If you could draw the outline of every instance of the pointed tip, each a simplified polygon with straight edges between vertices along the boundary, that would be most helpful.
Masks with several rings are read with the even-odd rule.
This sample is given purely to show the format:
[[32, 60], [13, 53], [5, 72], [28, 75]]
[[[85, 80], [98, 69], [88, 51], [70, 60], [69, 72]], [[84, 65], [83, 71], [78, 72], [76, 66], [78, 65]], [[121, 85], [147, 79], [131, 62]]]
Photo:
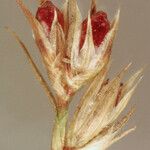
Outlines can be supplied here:
[[115, 18], [115, 19], [117, 23], [119, 22], [120, 16], [121, 11], [119, 7], [116, 13]]
[[124, 70], [126, 71], [127, 70], [131, 67], [132, 63], [131, 61], [125, 68]]
[[138, 85], [142, 80], [144, 77], [144, 75], [142, 75], [137, 82]]
[[91, 4], [90, 13], [92, 16], [95, 12], [96, 13], [97, 10], [96, 5], [96, 0], [91, 0]]
[[88, 14], [88, 18], [87, 27], [86, 39], [87, 38], [90, 36], [91, 37], [92, 36], [92, 32], [91, 27], [92, 26], [91, 21], [91, 14], [89, 10]]
[[115, 17], [119, 19], [121, 11], [121, 10], [120, 6], [117, 11], [115, 16], [117, 16]]
[[120, 17], [120, 8], [118, 8], [118, 9], [115, 16], [111, 26], [112, 29], [116, 30], [118, 28]]
[[10, 27], [6, 26], [3, 28], [14, 37], [15, 37], [16, 40], [20, 42], [18, 43], [21, 43], [21, 41], [16, 33], [16, 32], [13, 31]]
[[56, 8], [54, 11], [54, 21], [52, 21], [56, 23], [58, 20], [58, 18]]
[[88, 25], [92, 26], [91, 25], [91, 15], [89, 10], [88, 15]]
[[137, 83], [137, 81], [141, 78], [143, 78], [142, 74], [143, 76], [143, 71], [144, 71], [142, 67], [141, 69], [140, 69], [133, 74], [130, 78], [124, 85], [124, 91], [123, 89], [124, 92], [123, 93], [127, 91], [131, 88], [132, 88], [135, 83]]
[[123, 76], [126, 72], [126, 70], [127, 72], [130, 67], [131, 67], [132, 63], [129, 63], [128, 65], [124, 67], [118, 75], [118, 76], [123, 77]]
[[137, 129], [137, 127], [135, 125], [134, 127], [124, 132], [121, 137], [123, 138], [124, 137]]
[[143, 75], [145, 70], [147, 66], [145, 66], [143, 67], [136, 72], [135, 75], [136, 80], [139, 76], [140, 81], [141, 80], [142, 80], [144, 76], [145, 75]]
[[[85, 40], [81, 49], [81, 52], [84, 48], [85, 50], [85, 45], [87, 45], [89, 39], [91, 39], [93, 41], [92, 33], [91, 26], [92, 26], [91, 23], [91, 14], [89, 10], [88, 14], [87, 25], [87, 30], [85, 38]], [[93, 44], [92, 41], [91, 44]], [[87, 50], [86, 49], [86, 51], [87, 51]], [[85, 54], [84, 53], [84, 55], [85, 55]]]
[[139, 84], [143, 78], [143, 76], [141, 76], [137, 81], [136, 83], [128, 93], [132, 93], [131, 96], [133, 94]]
[[117, 141], [123, 138], [132, 132], [136, 130], [137, 127], [136, 126], [128, 130], [123, 133], [118, 137], [116, 138], [116, 142]]

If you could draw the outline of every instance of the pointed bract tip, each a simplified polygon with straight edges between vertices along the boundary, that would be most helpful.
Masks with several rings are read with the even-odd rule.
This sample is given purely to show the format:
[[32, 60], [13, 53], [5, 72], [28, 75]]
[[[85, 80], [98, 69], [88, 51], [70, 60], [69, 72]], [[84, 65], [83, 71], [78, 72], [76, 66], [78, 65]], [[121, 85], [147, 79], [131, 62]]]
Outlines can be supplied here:
[[95, 12], [96, 14], [97, 9], [96, 11], [96, 0], [90, 0], [92, 1], [91, 4], [91, 8], [90, 13], [92, 16]]
[[87, 31], [89, 26], [90, 29], [92, 27], [91, 22], [91, 15], [89, 10], [88, 15], [88, 19], [87, 26], [88, 24]]
[[119, 75], [120, 76], [121, 76], [131, 67], [132, 63], [130, 63], [122, 69]]
[[125, 68], [125, 70], [127, 70], [131, 67], [132, 63], [131, 61]]
[[111, 26], [112, 26], [112, 29], [117, 30], [119, 24], [120, 16], [120, 9], [118, 9], [115, 16]]
[[58, 17], [56, 9], [54, 9], [54, 20], [52, 20], [56, 23], [58, 21]]
[[119, 20], [121, 11], [120, 6], [117, 11], [115, 16], [117, 19], [118, 20]]

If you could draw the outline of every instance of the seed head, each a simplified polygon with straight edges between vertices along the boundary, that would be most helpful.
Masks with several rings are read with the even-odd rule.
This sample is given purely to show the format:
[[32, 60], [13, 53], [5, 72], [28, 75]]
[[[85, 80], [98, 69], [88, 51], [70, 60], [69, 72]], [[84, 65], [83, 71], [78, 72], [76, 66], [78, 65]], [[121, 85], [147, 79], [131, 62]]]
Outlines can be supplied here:
[[[55, 94], [55, 96], [49, 92], [49, 89], [41, 75], [23, 43], [16, 37], [20, 44], [22, 46], [35, 70], [38, 75], [40, 80], [44, 86], [50, 97], [56, 100], [54, 102], [57, 112], [62, 111], [62, 114], [57, 113], [58, 121], [56, 125], [60, 133], [56, 131], [57, 137], [53, 137], [56, 144], [56, 149], [71, 150], [104, 150], [127, 134], [135, 129], [134, 128], [120, 135], [118, 134], [122, 128], [130, 118], [133, 113], [133, 109], [124, 117], [119, 121], [116, 120], [127, 105], [137, 85], [142, 70], [140, 70], [131, 77], [126, 83], [122, 83], [122, 79], [130, 64], [126, 67], [111, 80], [106, 78], [110, 63], [110, 59], [113, 43], [118, 26], [120, 14], [120, 10], [118, 10], [112, 23], [108, 20], [107, 13], [96, 9], [96, 4], [95, 0], [92, 0], [91, 8], [85, 20], [83, 20], [76, 0], [65, 0], [65, 2], [62, 9], [60, 9], [49, 0], [41, 0], [41, 3], [37, 10], [36, 15], [32, 15], [32, 14], [23, 3], [22, 0], [17, 0], [17, 2], [23, 11], [29, 22], [32, 28], [35, 41], [39, 49]], [[90, 80], [91, 83], [88, 89], [81, 99], [78, 107], [69, 125], [66, 134], [65, 129], [66, 125], [63, 121], [65, 120], [66, 111], [73, 95], [85, 84], [89, 83]], [[64, 127], [57, 125], [62, 121]]]

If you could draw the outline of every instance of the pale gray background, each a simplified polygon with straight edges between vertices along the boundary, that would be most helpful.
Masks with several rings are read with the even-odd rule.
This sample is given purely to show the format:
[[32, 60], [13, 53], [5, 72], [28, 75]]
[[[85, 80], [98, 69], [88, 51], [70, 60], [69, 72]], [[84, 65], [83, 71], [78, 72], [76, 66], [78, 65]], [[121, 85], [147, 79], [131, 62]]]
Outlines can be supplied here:
[[[0, 150], [49, 150], [50, 142], [50, 137], [52, 129], [54, 114], [51, 107], [49, 105], [48, 99], [40, 85], [36, 80], [32, 70], [26, 59], [26, 58], [21, 49], [11, 36], [3, 30], [3, 26], [9, 26], [15, 30], [26, 44], [43, 72], [45, 74], [43, 67], [41, 64], [39, 54], [31, 35], [31, 31], [29, 26], [15, 2], [15, 0], [0, 0]], [[97, 2], [99, 7], [109, 12], [109, 13], [111, 19], [117, 9], [121, 4], [121, 15], [120, 28], [118, 32], [118, 35], [113, 48], [113, 65], [110, 73], [111, 75], [115, 73], [123, 66], [131, 61], [133, 62], [133, 66], [129, 74], [133, 73], [137, 69], [147, 64], [147, 70], [146, 68], [144, 79], [138, 88], [135, 95], [133, 96], [132, 101], [129, 105], [129, 109], [132, 105], [136, 105], [136, 114], [127, 127], [131, 127], [137, 125], [138, 129], [135, 133], [130, 135], [110, 148], [112, 150], [150, 150], [150, 121], [149, 117], [150, 113], [150, 94], [149, 96], [150, 84], [149, 79], [150, 73], [149, 69], [150, 57], [150, 4], [150, 0], [102, 0]], [[88, 10], [90, 0], [81, 0], [79, 4], [85, 17]], [[23, 0], [34, 13], [37, 6], [37, 0]], [[72, 104], [72, 110], [75, 104], [76, 103]], [[59, 4], [61, 1], [57, 1]]]

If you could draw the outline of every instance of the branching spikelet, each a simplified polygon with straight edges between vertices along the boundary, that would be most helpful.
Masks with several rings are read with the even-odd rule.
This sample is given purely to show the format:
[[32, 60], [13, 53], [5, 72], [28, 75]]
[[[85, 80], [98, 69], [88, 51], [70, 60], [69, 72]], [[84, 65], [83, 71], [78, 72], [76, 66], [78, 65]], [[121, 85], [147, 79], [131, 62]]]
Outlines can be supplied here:
[[[50, 89], [32, 58], [28, 50], [25, 45], [13, 31], [12, 33], [23, 49], [37, 76], [55, 107], [56, 113], [56, 121], [53, 132], [52, 146], [52, 150], [104, 150], [123, 137], [135, 129], [135, 128], [129, 130], [121, 134], [119, 133], [123, 127], [128, 121], [134, 112], [134, 108], [118, 122], [118, 118], [127, 105], [137, 86], [140, 80], [143, 69], [140, 70], [133, 75], [126, 83], [122, 83], [122, 80], [126, 72], [131, 64], [128, 65], [111, 80], [107, 80], [107, 76], [110, 66], [110, 57], [113, 43], [118, 27], [120, 14], [120, 10], [118, 10], [112, 23], [110, 23], [105, 12], [97, 11], [96, 4], [96, 0], [92, 0], [88, 16], [83, 22], [82, 20], [82, 16], [78, 7], [76, 0], [65, 0], [63, 7], [61, 12], [50, 0], [40, 0], [40, 5], [35, 16], [33, 15], [21, 0], [16, 0], [30, 24], [33, 31], [33, 36], [41, 54], [49, 78], [54, 92], [53, 94]], [[82, 97], [72, 119], [67, 126], [68, 108], [73, 95], [85, 84], [89, 83], [90, 80], [90, 86]]]

